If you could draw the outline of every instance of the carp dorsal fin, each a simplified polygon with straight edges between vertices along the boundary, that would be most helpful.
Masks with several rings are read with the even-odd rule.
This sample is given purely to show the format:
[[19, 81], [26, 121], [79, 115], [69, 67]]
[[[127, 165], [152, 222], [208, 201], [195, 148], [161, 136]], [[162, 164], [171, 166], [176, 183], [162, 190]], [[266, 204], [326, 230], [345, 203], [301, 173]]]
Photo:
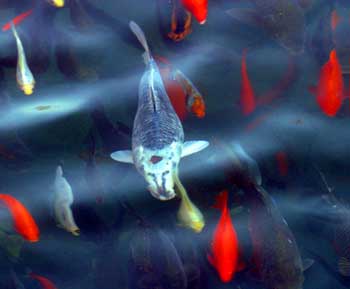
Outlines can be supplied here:
[[116, 161], [126, 163], [133, 163], [132, 151], [130, 150], [120, 150], [122, 151], [117, 151], [110, 154], [111, 158]]
[[209, 146], [209, 142], [205, 141], [186, 141], [183, 146], [183, 149], [181, 157], [184, 157], [198, 152], [204, 149], [208, 146]]

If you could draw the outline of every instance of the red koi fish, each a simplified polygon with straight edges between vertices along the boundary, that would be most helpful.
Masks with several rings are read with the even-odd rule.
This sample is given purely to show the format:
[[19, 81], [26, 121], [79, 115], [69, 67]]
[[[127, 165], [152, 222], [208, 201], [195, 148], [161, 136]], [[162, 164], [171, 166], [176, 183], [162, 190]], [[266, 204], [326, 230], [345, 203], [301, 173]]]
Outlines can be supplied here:
[[37, 242], [39, 239], [39, 230], [37, 225], [33, 218], [29, 212], [24, 206], [23, 204], [13, 197], [9, 195], [5, 194], [0, 194], [0, 201], [7, 207], [11, 214], [14, 222], [14, 226], [16, 231], [25, 239], [30, 242]]
[[199, 24], [203, 24], [206, 22], [208, 11], [208, 0], [181, 0], [183, 5], [184, 5], [185, 9], [189, 11], [196, 19], [199, 23]]
[[229, 282], [233, 278], [235, 273], [240, 269], [238, 264], [239, 258], [239, 253], [238, 240], [237, 235], [232, 223], [229, 210], [227, 206], [228, 196], [228, 192], [223, 190], [217, 197], [214, 207], [221, 210], [222, 213], [218, 224], [216, 227], [213, 237], [213, 240], [211, 246], [212, 255], [208, 254], [207, 257], [209, 262], [217, 271], [222, 282]]
[[11, 27], [11, 21], [14, 25], [18, 25], [19, 24], [33, 12], [33, 9], [31, 9], [17, 16], [9, 22], [5, 24], [2, 28], [2, 31], [6, 31], [10, 29]]
[[331, 27], [333, 31], [334, 31], [339, 23], [342, 19], [337, 13], [336, 10], [333, 10], [331, 14]]
[[179, 70], [173, 67], [170, 62], [166, 59], [162, 57], [156, 56], [155, 58], [159, 66], [160, 73], [167, 93], [175, 111], [181, 121], [185, 120], [188, 116], [189, 112], [193, 114], [199, 118], [203, 118], [205, 115], [206, 106], [203, 97], [190, 80]]
[[243, 52], [241, 66], [241, 83], [240, 100], [242, 112], [244, 115], [248, 115], [255, 111], [256, 106], [256, 103], [254, 91], [248, 76], [246, 58], [247, 51], [246, 48]]
[[276, 159], [278, 167], [279, 172], [281, 176], [287, 176], [288, 172], [288, 162], [286, 153], [282, 151], [280, 151], [276, 153]]
[[53, 282], [46, 278], [42, 276], [38, 275], [35, 274], [31, 272], [29, 275], [32, 278], [38, 280], [41, 285], [43, 289], [57, 289], [57, 288]]
[[325, 63], [321, 69], [319, 81], [317, 87], [310, 88], [311, 92], [316, 94], [316, 98], [317, 102], [324, 114], [330, 117], [334, 117], [337, 113], [340, 108], [345, 97], [344, 89], [344, 85], [342, 75], [341, 67], [338, 60], [336, 51], [337, 50], [333, 49], [330, 54], [329, 60]]

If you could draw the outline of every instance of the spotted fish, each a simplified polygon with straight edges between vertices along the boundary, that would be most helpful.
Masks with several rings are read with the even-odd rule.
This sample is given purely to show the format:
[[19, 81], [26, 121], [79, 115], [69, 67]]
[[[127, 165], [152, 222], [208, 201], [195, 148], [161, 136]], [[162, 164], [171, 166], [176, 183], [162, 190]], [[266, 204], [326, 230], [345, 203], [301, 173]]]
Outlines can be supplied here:
[[146, 65], [146, 70], [143, 75], [139, 85], [139, 94], [138, 107], [133, 126], [132, 141], [132, 150], [117, 151], [111, 154], [112, 159], [122, 162], [134, 163], [138, 171], [145, 179], [148, 184], [148, 188], [152, 196], [160, 200], [168, 200], [175, 197], [174, 184], [174, 179], [178, 174], [178, 167], [180, 158], [194, 153], [206, 148], [209, 144], [207, 141], [194, 141], [184, 142], [184, 133], [182, 125], [177, 115], [172, 106], [166, 91], [157, 65], [151, 54], [144, 34], [141, 29], [135, 22], [131, 21], [129, 25], [132, 31], [145, 49], [144, 58]]

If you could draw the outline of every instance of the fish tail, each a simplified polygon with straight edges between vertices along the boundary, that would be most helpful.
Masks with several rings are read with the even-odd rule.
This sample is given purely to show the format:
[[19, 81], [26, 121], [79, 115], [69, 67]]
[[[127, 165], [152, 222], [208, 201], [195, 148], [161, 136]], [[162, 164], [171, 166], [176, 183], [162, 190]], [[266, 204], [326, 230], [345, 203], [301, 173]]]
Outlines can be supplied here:
[[129, 24], [129, 26], [132, 31], [135, 35], [145, 50], [145, 52], [143, 55], [146, 63], [148, 63], [152, 58], [147, 41], [144, 33], [137, 23], [136, 25], [136, 23], [134, 21], [130, 21]]
[[220, 210], [224, 210], [226, 208], [228, 199], [228, 192], [229, 191], [225, 190], [220, 193], [220, 194], [216, 196], [216, 201], [213, 206], [213, 208], [220, 209]]
[[10, 29], [11, 28], [11, 24], [16, 25], [20, 24], [23, 20], [33, 12], [33, 9], [29, 9], [31, 10], [26, 11], [23, 13], [19, 15], [14, 18], [9, 22], [5, 24], [2, 28], [2, 31], [6, 31]]

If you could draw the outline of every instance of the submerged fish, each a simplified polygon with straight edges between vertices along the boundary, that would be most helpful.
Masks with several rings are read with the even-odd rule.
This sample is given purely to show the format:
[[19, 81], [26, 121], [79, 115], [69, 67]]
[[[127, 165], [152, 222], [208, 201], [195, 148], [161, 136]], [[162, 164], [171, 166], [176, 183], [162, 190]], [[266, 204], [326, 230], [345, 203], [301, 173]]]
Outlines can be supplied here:
[[166, 233], [151, 224], [142, 217], [136, 213], [135, 209], [123, 200], [122, 204], [127, 211], [137, 218], [139, 226], [133, 233], [130, 241], [129, 270], [129, 288], [134, 289], [151, 289], [155, 288], [166, 289], [183, 289], [187, 288], [187, 280], [182, 262], [173, 243]]
[[64, 7], [65, 1], [66, 0], [46, 0], [47, 2], [53, 6], [56, 6], [54, 7], [60, 8]]
[[256, 105], [255, 94], [248, 75], [246, 59], [247, 50], [244, 50], [243, 52], [241, 66], [241, 83], [240, 100], [242, 112], [244, 115], [248, 115], [254, 112]]
[[164, 38], [177, 42], [184, 40], [192, 31], [192, 17], [190, 13], [184, 8], [180, 0], [157, 0], [159, 22], [160, 28]]
[[316, 88], [312, 88], [311, 91], [316, 94], [316, 98], [317, 102], [321, 109], [324, 114], [330, 117], [334, 117], [337, 113], [341, 107], [343, 101], [345, 97], [345, 91], [341, 67], [338, 60], [336, 51], [332, 50], [330, 54], [328, 62], [325, 63], [321, 69], [319, 80], [318, 84]]
[[26, 240], [30, 242], [35, 242], [39, 241], [39, 233], [40, 235], [39, 229], [35, 221], [30, 213], [23, 204], [13, 197], [9, 195], [5, 194], [0, 194], [0, 202], [5, 205], [11, 214], [13, 221], [15, 230]]
[[234, 8], [227, 11], [227, 13], [235, 19], [254, 26], [261, 27], [274, 39], [283, 47], [294, 54], [300, 53], [304, 51], [305, 33], [306, 28], [305, 21], [304, 12], [298, 1], [292, 0], [251, 0], [247, 1], [254, 6], [251, 8]]
[[208, 8], [208, 0], [181, 0], [181, 1], [184, 6], [195, 18], [199, 23], [200, 24], [205, 24], [206, 20], [207, 20]]
[[71, 208], [74, 200], [71, 186], [63, 176], [62, 166], [58, 166], [56, 170], [56, 175], [54, 183], [54, 211], [56, 220], [59, 224], [57, 226], [61, 227], [75, 236], [79, 236], [80, 232], [78, 227], [75, 222]]
[[[251, 159], [247, 154], [237, 153], [236, 158], [237, 169], [236, 174], [236, 184], [244, 193], [246, 205], [249, 210], [248, 227], [251, 237], [253, 250], [252, 263], [252, 268], [257, 278], [261, 280], [267, 289], [301, 289], [303, 285], [304, 279], [303, 271], [308, 267], [312, 265], [312, 261], [309, 260], [303, 264], [295, 238], [286, 221], [281, 214], [278, 208], [273, 200], [261, 185], [260, 172], [255, 162], [251, 163]], [[252, 163], [254, 168], [249, 168]]]
[[205, 141], [198, 141], [184, 142], [184, 134], [182, 125], [171, 104], [163, 83], [158, 67], [149, 50], [145, 36], [140, 27], [134, 22], [130, 22], [130, 27], [141, 43], [145, 50], [144, 58], [146, 62], [146, 70], [143, 75], [139, 87], [139, 99], [137, 112], [134, 121], [132, 140], [132, 151], [118, 151], [111, 154], [112, 158], [117, 161], [129, 163], [134, 163], [138, 171], [145, 179], [148, 184], [148, 188], [152, 196], [160, 200], [168, 200], [175, 197], [174, 186], [174, 179], [178, 174], [178, 167], [180, 158], [197, 152], [207, 147], [209, 143]]
[[192, 229], [195, 233], [200, 233], [205, 225], [205, 221], [203, 216], [201, 212], [193, 203], [190, 199], [188, 195], [186, 190], [176, 174], [174, 178], [175, 183], [175, 187], [177, 194], [181, 199], [181, 201], [177, 216], [181, 226], [183, 226]]
[[199, 118], [203, 118], [205, 115], [206, 106], [203, 97], [192, 82], [178, 69], [174, 68], [172, 64], [166, 59], [162, 57], [157, 56], [156, 59], [157, 63], [161, 64], [159, 68], [165, 88], [174, 109], [178, 116], [181, 121], [186, 120], [188, 113], [192, 113], [194, 115]]
[[47, 278], [36, 274], [32, 272], [28, 275], [33, 279], [37, 280], [40, 284], [43, 289], [57, 289], [57, 288], [54, 283]]
[[35, 85], [35, 80], [32, 73], [29, 68], [27, 62], [24, 49], [21, 41], [13, 24], [11, 24], [11, 28], [16, 41], [17, 47], [18, 58], [16, 75], [17, 83], [20, 89], [23, 90], [24, 94], [29, 95], [33, 94], [33, 90]]
[[212, 266], [216, 269], [222, 282], [230, 282], [234, 277], [235, 273], [239, 270], [239, 246], [238, 241], [237, 234], [233, 225], [227, 203], [228, 201], [228, 192], [223, 190], [217, 197], [214, 207], [220, 210], [221, 214], [220, 219], [215, 229], [211, 245], [211, 249], [212, 253], [207, 255], [208, 260]]

